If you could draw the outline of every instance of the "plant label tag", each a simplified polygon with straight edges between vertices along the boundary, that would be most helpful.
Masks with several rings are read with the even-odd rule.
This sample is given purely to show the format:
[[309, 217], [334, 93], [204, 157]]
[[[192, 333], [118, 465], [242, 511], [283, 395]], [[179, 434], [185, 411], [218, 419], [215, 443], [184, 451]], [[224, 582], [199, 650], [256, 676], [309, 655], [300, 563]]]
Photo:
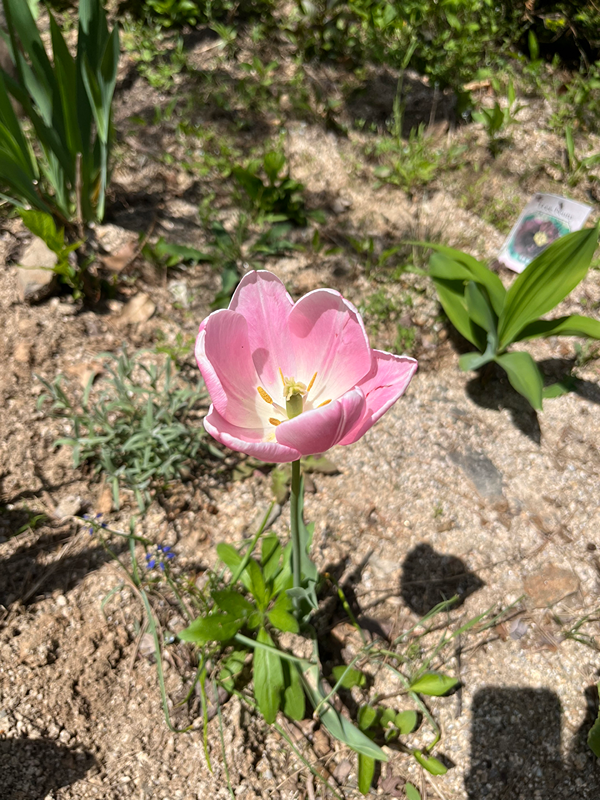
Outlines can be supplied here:
[[523, 271], [528, 264], [554, 241], [568, 233], [581, 229], [593, 208], [581, 203], [551, 194], [536, 194], [523, 210], [505, 242], [498, 256], [498, 260], [511, 269], [519, 273]]

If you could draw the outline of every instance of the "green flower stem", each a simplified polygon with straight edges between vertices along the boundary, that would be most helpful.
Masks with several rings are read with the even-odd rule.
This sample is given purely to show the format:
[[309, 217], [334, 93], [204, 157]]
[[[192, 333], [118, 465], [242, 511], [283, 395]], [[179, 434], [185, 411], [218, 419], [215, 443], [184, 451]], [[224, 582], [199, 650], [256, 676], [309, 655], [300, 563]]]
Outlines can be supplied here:
[[[292, 462], [292, 471], [290, 501], [290, 521], [292, 545], [293, 579], [293, 588], [301, 588], [301, 549], [300, 534], [301, 478], [301, 473], [300, 460]], [[298, 599], [294, 599], [297, 611], [299, 604]]]

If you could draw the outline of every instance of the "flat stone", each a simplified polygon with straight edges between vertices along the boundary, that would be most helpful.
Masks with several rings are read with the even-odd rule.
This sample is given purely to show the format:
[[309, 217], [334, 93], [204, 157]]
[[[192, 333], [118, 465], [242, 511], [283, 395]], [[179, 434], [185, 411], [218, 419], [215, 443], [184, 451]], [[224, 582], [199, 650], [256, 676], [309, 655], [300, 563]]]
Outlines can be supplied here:
[[450, 460], [460, 468], [473, 485], [482, 498], [497, 502], [503, 499], [503, 478], [502, 474], [485, 454], [466, 448], [463, 453], [456, 450], [448, 452]]
[[83, 509], [83, 501], [80, 496], [72, 495], [68, 495], [61, 500], [52, 513], [52, 515], [55, 519], [60, 520], [68, 518], [76, 515]]
[[17, 267], [17, 282], [19, 294], [21, 301], [31, 303], [39, 302], [47, 297], [55, 290], [57, 283], [57, 277], [52, 270], [58, 259], [57, 255], [49, 249], [45, 242], [38, 237], [34, 237], [25, 250]]
[[538, 572], [525, 578], [523, 583], [525, 592], [531, 599], [536, 607], [547, 607], [578, 591], [580, 585], [577, 576], [569, 569], [562, 568], [552, 564], [546, 564]]
[[138, 241], [138, 236], [132, 231], [113, 224], [104, 224], [95, 226], [96, 239], [106, 253], [113, 255], [117, 253], [130, 243]]
[[148, 321], [152, 316], [157, 308], [148, 295], [144, 293], [140, 293], [132, 298], [124, 307], [119, 317], [119, 322], [123, 324], [138, 324]]

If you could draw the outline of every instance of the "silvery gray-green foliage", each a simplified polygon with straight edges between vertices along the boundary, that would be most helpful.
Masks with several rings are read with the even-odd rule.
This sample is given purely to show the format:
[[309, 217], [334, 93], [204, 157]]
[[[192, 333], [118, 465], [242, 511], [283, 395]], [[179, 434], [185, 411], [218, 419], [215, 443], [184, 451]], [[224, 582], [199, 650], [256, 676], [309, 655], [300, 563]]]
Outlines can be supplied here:
[[451, 248], [432, 244], [434, 252], [430, 260], [430, 274], [434, 282], [441, 305], [454, 326], [478, 351], [462, 355], [459, 364], [464, 371], [476, 370], [490, 362], [495, 362], [505, 370], [512, 386], [529, 401], [535, 409], [541, 410], [544, 393], [542, 376], [535, 362], [526, 351], [511, 352], [507, 349], [515, 342], [551, 336], [580, 336], [600, 339], [600, 321], [580, 315], [573, 315], [547, 320], [542, 317], [553, 309], [585, 278], [598, 243], [598, 227], [571, 233], [556, 241], [533, 260], [506, 291], [497, 275], [472, 256]]
[[[75, 222], [82, 224], [102, 219], [110, 170], [110, 155], [112, 144], [112, 102], [116, 81], [119, 53], [119, 35], [116, 26], [110, 32], [101, 0], [80, 0], [77, 51], [73, 57], [57, 24], [50, 13], [52, 57], [46, 52], [29, 3], [18, 0], [2, 0], [8, 34], [0, 32], [9, 50], [15, 69], [16, 78], [0, 69], [0, 184], [3, 188], [2, 198], [21, 208], [29, 207], [51, 214], [62, 226]], [[11, 100], [17, 101], [30, 125], [23, 125], [16, 113]]]
[[180, 379], [170, 357], [166, 357], [162, 366], [148, 365], [124, 351], [109, 356], [112, 362], [106, 370], [110, 380], [98, 397], [90, 398], [94, 375], [89, 380], [81, 398], [72, 401], [62, 387], [61, 375], [51, 383], [40, 378], [48, 393], [39, 400], [41, 405], [47, 398], [52, 401], [51, 413], [66, 420], [70, 434], [56, 441], [54, 446], [65, 445], [72, 448], [74, 465], [78, 466], [87, 462], [95, 473], [104, 475], [112, 487], [115, 507], [119, 508], [121, 487], [133, 490], [140, 509], [145, 510], [151, 500], [151, 491], [188, 474], [193, 466], [203, 462], [209, 452], [222, 458], [220, 451], [207, 443], [200, 419], [205, 410], [206, 392], [200, 380], [191, 385]]

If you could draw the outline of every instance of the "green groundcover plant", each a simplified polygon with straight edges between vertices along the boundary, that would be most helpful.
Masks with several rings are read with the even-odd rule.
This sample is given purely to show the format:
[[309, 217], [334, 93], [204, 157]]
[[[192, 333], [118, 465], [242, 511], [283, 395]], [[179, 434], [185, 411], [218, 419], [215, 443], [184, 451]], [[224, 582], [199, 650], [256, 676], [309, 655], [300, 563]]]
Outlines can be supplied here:
[[[113, 137], [111, 107], [116, 82], [119, 53], [119, 34], [116, 26], [110, 32], [101, 0], [80, 0], [77, 49], [75, 56], [71, 54], [55, 19], [50, 13], [51, 57], [47, 54], [29, 5], [21, 0], [2, 0], [6, 18], [8, 34], [0, 32], [8, 47], [14, 66], [12, 74], [0, 69], [0, 196], [19, 208], [29, 207], [51, 215], [57, 223], [69, 229], [103, 218], [110, 171], [110, 156]], [[19, 120], [12, 101], [19, 104], [24, 122]]]
[[478, 350], [461, 355], [459, 362], [463, 371], [476, 370], [493, 361], [504, 369], [513, 388], [527, 399], [535, 409], [541, 410], [543, 397], [554, 396], [561, 391], [558, 385], [544, 389], [542, 374], [531, 355], [523, 351], [509, 351], [510, 345], [532, 339], [554, 336], [579, 336], [600, 339], [600, 321], [577, 314], [544, 320], [544, 315], [551, 311], [583, 280], [590, 266], [598, 241], [598, 227], [571, 233], [553, 243], [532, 261], [506, 291], [498, 276], [486, 267], [484, 263], [461, 251], [435, 244], [428, 245], [434, 250], [430, 260], [430, 274], [434, 282], [441, 305], [454, 326]]

